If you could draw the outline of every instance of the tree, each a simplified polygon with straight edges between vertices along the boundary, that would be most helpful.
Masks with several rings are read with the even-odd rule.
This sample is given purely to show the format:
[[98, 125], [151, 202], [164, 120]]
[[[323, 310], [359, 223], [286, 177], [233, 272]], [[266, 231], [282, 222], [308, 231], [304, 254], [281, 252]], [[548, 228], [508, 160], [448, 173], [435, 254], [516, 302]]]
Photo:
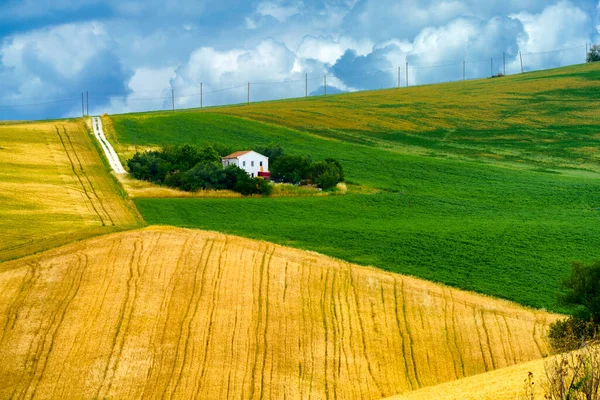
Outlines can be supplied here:
[[276, 160], [284, 155], [284, 149], [279, 145], [270, 144], [269, 146], [255, 148], [255, 151], [269, 158], [269, 161], [272, 166], [273, 164]]
[[278, 158], [270, 165], [271, 175], [274, 180], [278, 180], [295, 184], [299, 183], [302, 179], [308, 179], [310, 171], [311, 162], [310, 158], [296, 155], [283, 155]]
[[596, 62], [600, 61], [600, 46], [596, 45], [593, 45], [589, 51], [587, 55], [587, 59], [585, 60], [589, 63], [590, 62]]
[[587, 321], [591, 321], [595, 324], [600, 324], [600, 263], [598, 261], [588, 266], [581, 262], [572, 262], [572, 268], [571, 275], [562, 281], [563, 293], [559, 294], [559, 299], [562, 304], [572, 309], [574, 317]]
[[322, 161], [316, 162], [311, 165], [310, 177], [314, 184], [325, 190], [330, 189], [336, 186], [338, 182], [344, 181], [344, 175], [342, 166], [337, 160], [329, 158]]

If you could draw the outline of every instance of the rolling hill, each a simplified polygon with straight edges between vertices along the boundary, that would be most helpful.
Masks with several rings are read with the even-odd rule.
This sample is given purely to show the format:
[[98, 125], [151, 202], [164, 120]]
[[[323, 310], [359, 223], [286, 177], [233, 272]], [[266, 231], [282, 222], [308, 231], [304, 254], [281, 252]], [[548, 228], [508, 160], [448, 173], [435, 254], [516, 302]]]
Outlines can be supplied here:
[[165, 144], [222, 144], [239, 150], [278, 143], [290, 154], [311, 154], [315, 160], [333, 156], [343, 164], [349, 185], [360, 192], [377, 194], [352, 194], [322, 198], [262, 199], [136, 199], [136, 205], [149, 223], [220, 231], [320, 252], [359, 264], [370, 265], [554, 311], [564, 311], [556, 301], [557, 282], [568, 273], [571, 260], [592, 261], [600, 244], [600, 183], [598, 171], [599, 105], [600, 66], [593, 64], [500, 78], [404, 89], [377, 91], [213, 109], [105, 116], [108, 135], [124, 162], [137, 148], [153, 148]]
[[0, 264], [0, 324], [3, 328], [0, 340], [0, 397], [73, 398], [141, 397], [182, 398], [346, 398], [377, 399], [538, 358], [548, 352], [542, 339], [547, 325], [558, 316], [376, 269], [354, 265], [308, 252], [216, 233], [161, 227], [150, 228], [93, 238], [36, 255]]
[[140, 226], [142, 220], [134, 205], [125, 198], [116, 181], [109, 174], [82, 121], [72, 120], [34, 123], [0, 124], [0, 261], [23, 256], [87, 237]]

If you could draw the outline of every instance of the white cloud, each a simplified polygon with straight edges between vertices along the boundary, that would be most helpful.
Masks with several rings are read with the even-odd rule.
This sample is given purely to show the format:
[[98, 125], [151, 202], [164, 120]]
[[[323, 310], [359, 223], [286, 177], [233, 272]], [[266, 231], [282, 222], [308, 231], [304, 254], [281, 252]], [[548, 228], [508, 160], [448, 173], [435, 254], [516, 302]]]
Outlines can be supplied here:
[[532, 14], [523, 12], [513, 15], [523, 23], [525, 34], [520, 36], [518, 40], [520, 50], [524, 53], [536, 53], [576, 47], [574, 49], [544, 54], [535, 54], [524, 56], [529, 69], [536, 69], [584, 62], [584, 51], [583, 47], [593, 36], [593, 24], [591, 18], [580, 8], [567, 1], [563, 1], [548, 7], [538, 14]]
[[[266, 82], [301, 79], [302, 75], [297, 72], [298, 65], [296, 56], [284, 45], [272, 39], [262, 41], [252, 48], [248, 49], [233, 49], [225, 51], [220, 51], [210, 47], [203, 47], [194, 51], [187, 62], [177, 69], [175, 78], [171, 80], [171, 84], [178, 92], [185, 93], [193, 91], [189, 98], [180, 98], [179, 107], [194, 106], [198, 103], [197, 94], [201, 81], [206, 94], [204, 104], [208, 105], [219, 104], [225, 102], [241, 102], [246, 100], [247, 89], [246, 82], [255, 82], [252, 91], [252, 99], [257, 100], [270, 98], [285, 97], [290, 94], [290, 88], [288, 84], [267, 84]], [[221, 91], [219, 90], [239, 86], [235, 89]], [[303, 85], [297, 84], [294, 86], [303, 87]]]
[[94, 22], [82, 24], [68, 24], [46, 29], [39, 30], [17, 35], [10, 38], [7, 45], [0, 50], [0, 54], [5, 66], [12, 67], [19, 69], [27, 67], [24, 53], [28, 52], [41, 62], [49, 64], [62, 74], [66, 76], [78, 73], [84, 68], [89, 60], [99, 51], [108, 47], [110, 40], [103, 24]]
[[365, 55], [371, 52], [373, 48], [373, 43], [368, 40], [357, 41], [345, 36], [343, 36], [335, 40], [331, 37], [320, 37], [306, 36], [299, 45], [296, 51], [296, 55], [300, 58], [317, 60], [323, 63], [332, 64], [344, 54], [348, 50], [353, 50], [360, 55]]
[[263, 16], [269, 16], [273, 17], [279, 21], [284, 22], [290, 17], [294, 15], [299, 14], [301, 9], [302, 3], [299, 2], [287, 5], [285, 5], [280, 2], [270, 1], [262, 1], [257, 5], [256, 10], [256, 14]]

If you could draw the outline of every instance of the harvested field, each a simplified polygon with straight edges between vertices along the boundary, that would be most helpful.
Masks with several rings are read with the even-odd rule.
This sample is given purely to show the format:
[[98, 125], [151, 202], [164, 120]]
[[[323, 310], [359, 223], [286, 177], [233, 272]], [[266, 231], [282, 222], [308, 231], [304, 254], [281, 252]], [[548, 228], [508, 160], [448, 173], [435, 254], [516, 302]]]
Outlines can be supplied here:
[[371, 268], [357, 266], [312, 253], [257, 241], [208, 232], [156, 227], [90, 239], [34, 256], [0, 264], [0, 324], [3, 328], [0, 345], [0, 398], [92, 398], [127, 397], [267, 399], [312, 398], [377, 399], [539, 358], [548, 351], [542, 339], [547, 326], [557, 316], [506, 302]]
[[0, 125], [0, 261], [18, 257], [54, 247], [82, 238], [140, 225], [142, 220], [132, 203], [125, 200], [116, 181], [108, 174], [96, 149], [82, 122], [70, 121], [55, 121], [49, 122], [12, 124]]

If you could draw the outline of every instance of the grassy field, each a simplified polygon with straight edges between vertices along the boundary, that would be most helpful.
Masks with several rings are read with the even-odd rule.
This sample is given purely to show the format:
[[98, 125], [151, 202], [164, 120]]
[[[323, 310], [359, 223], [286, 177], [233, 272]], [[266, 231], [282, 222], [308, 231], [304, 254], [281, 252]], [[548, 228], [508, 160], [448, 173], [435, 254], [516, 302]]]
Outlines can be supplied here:
[[108, 173], [83, 123], [79, 121], [56, 121], [52, 122], [9, 124], [0, 124], [0, 261], [14, 258], [51, 248], [83, 238], [141, 225], [141, 217], [131, 202], [125, 200], [117, 183]]
[[600, 247], [600, 177], [597, 160], [600, 103], [592, 100], [596, 97], [600, 67], [586, 65], [498, 79], [334, 96], [327, 98], [265, 103], [200, 111], [135, 114], [106, 117], [109, 135], [123, 160], [132, 155], [135, 147], [156, 147], [166, 143], [227, 144], [242, 149], [275, 143], [281, 144], [289, 153], [310, 154], [316, 159], [332, 156], [342, 161], [348, 181], [365, 191], [378, 190], [379, 194], [321, 198], [261, 199], [137, 199], [136, 204], [149, 223], [216, 230], [317, 251], [360, 264], [370, 265], [508, 299], [532, 306], [563, 312], [555, 300], [559, 280], [568, 273], [571, 260], [592, 261]]
[[548, 351], [542, 339], [549, 322], [556, 320], [554, 315], [525, 308], [506, 302], [371, 268], [357, 266], [312, 253], [216, 233], [156, 227], [90, 239], [37, 255], [0, 264], [0, 383], [0, 397], [73, 398], [232, 398], [249, 399], [316, 398], [377, 399], [539, 358]]
[[547, 168], [565, 167], [590, 169], [599, 172], [600, 150], [600, 66], [596, 63], [582, 65], [493, 79], [351, 94], [338, 95], [324, 98], [255, 104], [250, 106], [218, 108], [210, 111], [243, 117], [297, 129], [327, 138], [398, 149], [404, 151], [411, 148], [428, 149], [430, 156], [451, 155], [495, 162], [525, 162]]

